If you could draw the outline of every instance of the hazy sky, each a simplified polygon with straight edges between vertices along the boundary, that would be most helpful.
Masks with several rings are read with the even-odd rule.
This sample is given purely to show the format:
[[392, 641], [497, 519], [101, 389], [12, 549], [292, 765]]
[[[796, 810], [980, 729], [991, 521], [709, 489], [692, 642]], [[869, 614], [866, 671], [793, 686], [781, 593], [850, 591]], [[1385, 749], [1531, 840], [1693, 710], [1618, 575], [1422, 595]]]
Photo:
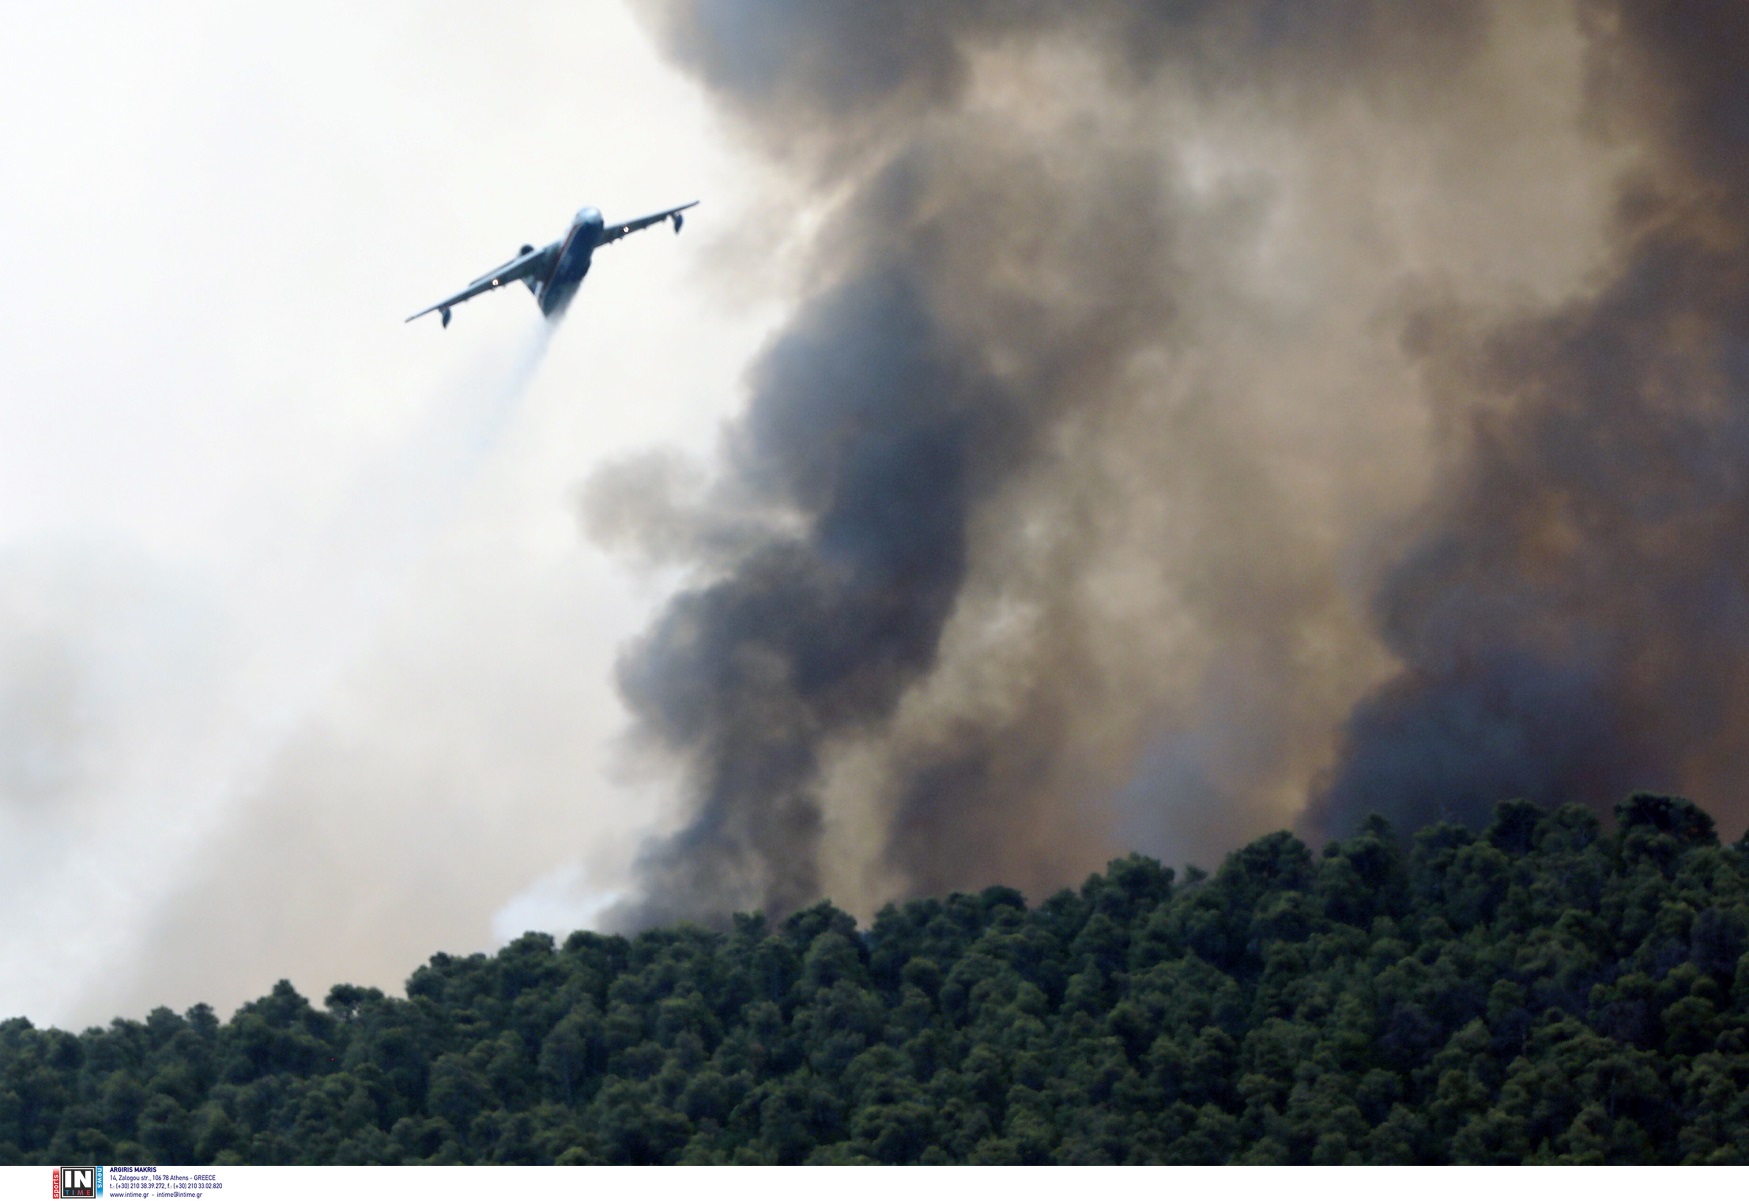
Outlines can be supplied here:
[[[773, 271], [724, 272], [725, 259], [775, 250], [774, 222], [752, 226], [757, 175], [726, 146], [697, 90], [664, 64], [620, 4], [13, 5], [0, 59], [0, 269], [0, 671], [0, 1012], [70, 1026], [205, 1000], [225, 1011], [286, 975], [317, 999], [339, 979], [394, 988], [433, 950], [479, 951], [532, 925], [566, 929], [617, 888], [629, 848], [660, 819], [659, 796], [613, 749], [624, 720], [610, 682], [614, 649], [646, 620], [665, 583], [614, 564], [579, 533], [577, 489], [595, 464], [655, 444], [703, 449], [735, 403], [742, 365], [782, 312]], [[450, 328], [401, 320], [532, 242], [554, 239], [582, 203], [626, 217], [701, 198], [683, 238], [659, 227], [607, 249], [550, 346], [536, 307], [521, 288], [464, 305]]]

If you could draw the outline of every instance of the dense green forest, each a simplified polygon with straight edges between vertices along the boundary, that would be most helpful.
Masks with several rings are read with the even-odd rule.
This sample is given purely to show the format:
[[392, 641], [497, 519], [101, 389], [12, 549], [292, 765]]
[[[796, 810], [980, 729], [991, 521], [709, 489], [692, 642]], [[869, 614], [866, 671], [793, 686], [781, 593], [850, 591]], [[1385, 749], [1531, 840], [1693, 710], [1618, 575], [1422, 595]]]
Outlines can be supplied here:
[[1402, 841], [1380, 820], [1317, 855], [1285, 832], [1238, 850], [1211, 876], [1133, 856], [1033, 908], [1006, 887], [887, 907], [867, 930], [827, 903], [770, 924], [744, 915], [725, 933], [685, 927], [622, 937], [526, 935], [493, 956], [436, 956], [408, 979], [406, 999], [337, 985], [317, 1009], [285, 982], [223, 1023], [205, 1005], [71, 1034], [15, 1019], [0, 1025], [0, 1159], [6, 1162], [317, 1163], [1140, 1163], [1749, 1162], [1749, 843], [1721, 846], [1709, 816], [1684, 800], [1639, 794], [1617, 808], [1614, 834], [1583, 808], [1504, 803], [1481, 834], [1442, 824]]

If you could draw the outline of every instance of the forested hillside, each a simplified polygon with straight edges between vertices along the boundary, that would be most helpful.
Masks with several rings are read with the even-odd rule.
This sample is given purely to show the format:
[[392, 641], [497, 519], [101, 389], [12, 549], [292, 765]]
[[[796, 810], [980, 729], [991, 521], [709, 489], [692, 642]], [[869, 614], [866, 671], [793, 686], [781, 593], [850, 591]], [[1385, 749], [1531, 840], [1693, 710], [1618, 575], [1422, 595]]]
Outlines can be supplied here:
[[1212, 877], [1132, 857], [1031, 909], [1009, 888], [888, 907], [867, 931], [826, 903], [777, 924], [742, 916], [726, 934], [685, 927], [621, 937], [527, 935], [493, 956], [436, 956], [408, 980], [406, 1000], [342, 984], [317, 1009], [285, 982], [223, 1023], [205, 1005], [71, 1034], [15, 1019], [0, 1025], [0, 1158], [12, 1163], [825, 1162], [1146, 1163], [1749, 1162], [1749, 845], [1720, 846], [1711, 818], [1684, 800], [1640, 795], [1619, 806], [1613, 835], [1586, 810], [1505, 803], [1480, 835], [1442, 824], [1401, 843], [1381, 821], [1318, 854], [1283, 832], [1236, 851]]

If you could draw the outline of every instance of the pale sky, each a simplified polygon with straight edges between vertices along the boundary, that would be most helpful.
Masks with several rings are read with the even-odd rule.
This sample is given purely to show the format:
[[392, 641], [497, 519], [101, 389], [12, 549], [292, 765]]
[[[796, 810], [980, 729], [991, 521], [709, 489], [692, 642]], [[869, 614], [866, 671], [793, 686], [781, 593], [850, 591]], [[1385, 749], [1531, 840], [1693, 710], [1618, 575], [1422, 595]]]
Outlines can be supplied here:
[[[638, 841], [662, 821], [663, 781], [640, 777], [618, 747], [625, 720], [610, 682], [615, 649], [642, 626], [665, 586], [595, 550], [580, 533], [576, 492], [594, 465], [656, 445], [702, 454], [739, 401], [744, 364], [783, 314], [780, 221], [765, 207], [778, 187], [724, 135], [697, 89], [664, 64], [621, 4], [304, 3], [294, 5], [35, 3], [10, 6], [0, 61], [0, 419], [0, 1014], [74, 1027], [206, 1000], [225, 1014], [285, 976], [318, 1001], [339, 980], [394, 989], [432, 952], [487, 950], [528, 927], [568, 930], [623, 885]], [[402, 319], [598, 205], [610, 221], [700, 199], [680, 239], [661, 226], [605, 249], [551, 345], [535, 304], [520, 287], [461, 306], [450, 328]]]

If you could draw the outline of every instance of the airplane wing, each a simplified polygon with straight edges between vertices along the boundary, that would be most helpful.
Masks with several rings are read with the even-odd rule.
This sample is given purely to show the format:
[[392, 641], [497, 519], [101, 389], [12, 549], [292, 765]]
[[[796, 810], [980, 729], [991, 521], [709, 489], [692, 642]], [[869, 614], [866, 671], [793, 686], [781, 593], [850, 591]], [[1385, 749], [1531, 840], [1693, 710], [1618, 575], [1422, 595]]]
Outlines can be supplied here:
[[560, 249], [560, 242], [554, 242], [543, 248], [526, 250], [515, 258], [474, 280], [463, 290], [434, 304], [407, 318], [408, 322], [435, 311], [442, 314], [443, 325], [449, 324], [449, 308], [478, 295], [516, 281], [549, 274]]
[[680, 214], [700, 203], [695, 201], [671, 209], [641, 217], [629, 222], [606, 226], [596, 245], [604, 245], [617, 240], [627, 235], [665, 220], [673, 219], [676, 233], [680, 230], [683, 220]]

